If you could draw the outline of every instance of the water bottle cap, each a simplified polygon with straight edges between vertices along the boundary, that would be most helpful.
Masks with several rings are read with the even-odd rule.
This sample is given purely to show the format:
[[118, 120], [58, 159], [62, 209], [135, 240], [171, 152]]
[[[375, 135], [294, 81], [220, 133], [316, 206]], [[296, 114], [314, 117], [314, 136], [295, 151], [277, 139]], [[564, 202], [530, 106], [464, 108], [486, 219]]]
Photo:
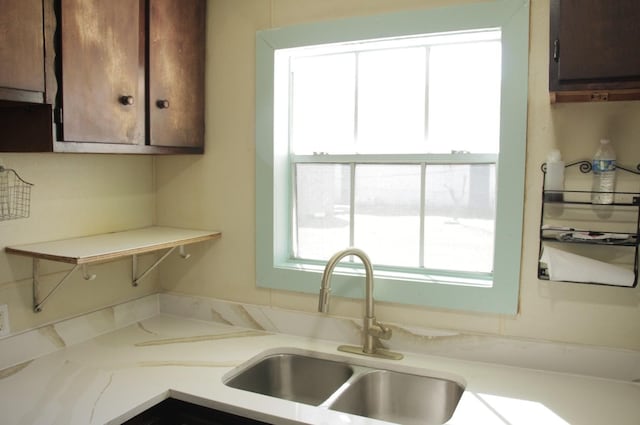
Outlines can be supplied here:
[[558, 149], [554, 149], [549, 152], [547, 159], [548, 162], [557, 162], [561, 160], [561, 155], [559, 150]]

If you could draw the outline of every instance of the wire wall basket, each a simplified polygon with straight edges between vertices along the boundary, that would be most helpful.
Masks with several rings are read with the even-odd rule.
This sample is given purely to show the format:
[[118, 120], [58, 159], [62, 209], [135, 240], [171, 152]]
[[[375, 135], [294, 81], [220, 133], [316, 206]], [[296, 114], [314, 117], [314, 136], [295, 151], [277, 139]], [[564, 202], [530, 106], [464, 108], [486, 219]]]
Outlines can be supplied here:
[[30, 211], [30, 197], [32, 184], [25, 181], [19, 176], [15, 170], [5, 168], [0, 165], [0, 221], [16, 219], [29, 217]]

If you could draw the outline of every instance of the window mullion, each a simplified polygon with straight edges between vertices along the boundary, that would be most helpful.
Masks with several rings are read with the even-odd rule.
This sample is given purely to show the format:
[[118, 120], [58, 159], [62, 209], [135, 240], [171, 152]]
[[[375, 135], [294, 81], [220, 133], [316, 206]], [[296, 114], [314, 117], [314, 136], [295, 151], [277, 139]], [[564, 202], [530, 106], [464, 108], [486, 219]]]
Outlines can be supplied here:
[[354, 102], [353, 121], [354, 119], [353, 128], [353, 142], [356, 149], [358, 145], [359, 129], [359, 77], [359, 69], [360, 53], [356, 52], [354, 55], [355, 64], [354, 69]]
[[288, 61], [288, 70], [289, 74], [288, 85], [288, 97], [287, 112], [288, 118], [287, 129], [287, 143], [288, 141], [287, 150], [289, 152], [293, 152], [293, 147], [294, 109], [294, 81], [295, 77], [293, 63], [291, 56]]
[[419, 224], [420, 229], [419, 236], [419, 268], [425, 268], [425, 262], [424, 258], [425, 254], [425, 241], [426, 237], [425, 233], [426, 229], [425, 227], [426, 199], [426, 163], [422, 162], [421, 165], [420, 202], [420, 208], [419, 215], [420, 213]]
[[[360, 53], [355, 51], [354, 58], [355, 62], [354, 71], [354, 106], [353, 117], [354, 121], [353, 126], [354, 130], [353, 141], [356, 150], [358, 145], [359, 129], [358, 121], [359, 117], [359, 69]], [[356, 162], [350, 162], [350, 192], [349, 241], [350, 246], [354, 246], [355, 242], [355, 188], [356, 190], [355, 180]], [[353, 257], [350, 257], [351, 262]]]
[[355, 183], [355, 179], [356, 163], [353, 161], [350, 165], [350, 201], [349, 216], [350, 214], [349, 223], [349, 242], [350, 246], [354, 246], [355, 242]]
[[498, 154], [477, 154], [456, 152], [452, 154], [327, 154], [301, 155], [291, 154], [291, 160], [298, 163], [340, 163], [349, 164], [353, 162], [360, 164], [419, 164], [423, 162], [430, 164], [464, 165], [465, 164], [496, 164], [498, 159]]
[[298, 256], [299, 248], [299, 243], [298, 220], [297, 213], [298, 209], [297, 190], [298, 183], [297, 170], [297, 163], [291, 161], [290, 171], [292, 178], [291, 191], [290, 198], [291, 202], [289, 210], [291, 215], [290, 216], [291, 245], [289, 248], [289, 254], [290, 258], [295, 258]]
[[[419, 268], [425, 268], [425, 251], [426, 229], [425, 225], [426, 203], [426, 163], [422, 161], [421, 166], [420, 199], [419, 238]], [[425, 46], [425, 71], [424, 94], [424, 142], [426, 146], [429, 139], [429, 70], [430, 50], [430, 46]]]
[[[298, 255], [299, 249], [299, 244], [297, 220], [297, 165], [294, 161], [290, 161], [291, 190], [289, 198], [289, 226], [291, 234], [288, 250], [289, 258], [294, 258]], [[288, 93], [288, 126], [287, 130], [288, 144], [288, 152], [292, 152], [293, 142], [294, 98], [294, 80], [295, 76], [291, 58], [289, 58], [288, 64], [289, 68]]]
[[430, 52], [430, 47], [425, 45], [425, 64], [424, 103], [424, 143], [427, 144], [429, 139], [429, 88], [429, 74]]

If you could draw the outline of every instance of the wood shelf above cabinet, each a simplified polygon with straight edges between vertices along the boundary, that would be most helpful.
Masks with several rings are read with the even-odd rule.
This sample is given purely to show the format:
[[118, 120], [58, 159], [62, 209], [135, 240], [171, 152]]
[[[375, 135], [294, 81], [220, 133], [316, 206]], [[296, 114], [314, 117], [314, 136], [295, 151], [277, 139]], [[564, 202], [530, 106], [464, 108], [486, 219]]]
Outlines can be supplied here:
[[[83, 237], [5, 247], [6, 252], [12, 254], [26, 256], [33, 258], [33, 300], [35, 313], [41, 311], [43, 304], [64, 281], [81, 266], [85, 280], [91, 280], [96, 277], [87, 273], [86, 265], [115, 260], [131, 256], [133, 260], [132, 265], [132, 282], [134, 286], [162, 261], [177, 248], [180, 248], [180, 254], [186, 259], [189, 255], [184, 253], [183, 247], [192, 244], [221, 238], [221, 233], [216, 231], [187, 229], [159, 226], [153, 226], [145, 228]], [[71, 264], [75, 265], [60, 282], [45, 296], [41, 297], [39, 293], [39, 260], [46, 260]], [[138, 274], [137, 255], [153, 252], [167, 250], [155, 263], [142, 273]]]

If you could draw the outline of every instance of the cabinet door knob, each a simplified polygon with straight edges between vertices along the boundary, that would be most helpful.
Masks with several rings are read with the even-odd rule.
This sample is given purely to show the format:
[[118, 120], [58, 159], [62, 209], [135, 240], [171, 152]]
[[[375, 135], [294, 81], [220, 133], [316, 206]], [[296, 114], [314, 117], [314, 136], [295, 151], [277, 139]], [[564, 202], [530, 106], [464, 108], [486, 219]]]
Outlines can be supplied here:
[[159, 109], [168, 109], [169, 107], [169, 101], [165, 99], [161, 99], [163, 100], [157, 100], [156, 104]]
[[135, 101], [134, 102], [134, 97], [129, 95], [124, 95], [120, 96], [119, 100], [122, 105], [129, 106], [134, 105]]

